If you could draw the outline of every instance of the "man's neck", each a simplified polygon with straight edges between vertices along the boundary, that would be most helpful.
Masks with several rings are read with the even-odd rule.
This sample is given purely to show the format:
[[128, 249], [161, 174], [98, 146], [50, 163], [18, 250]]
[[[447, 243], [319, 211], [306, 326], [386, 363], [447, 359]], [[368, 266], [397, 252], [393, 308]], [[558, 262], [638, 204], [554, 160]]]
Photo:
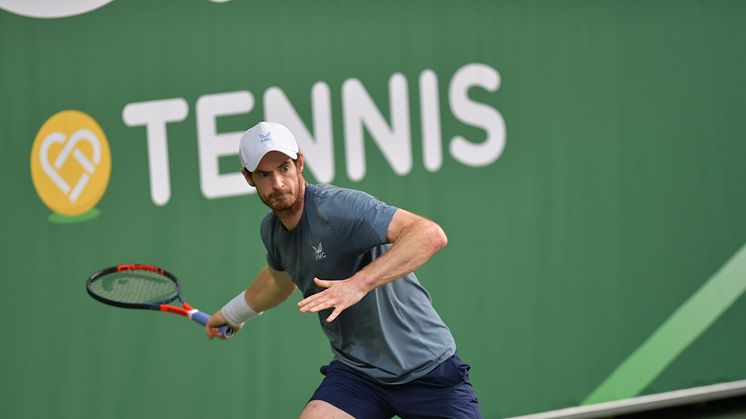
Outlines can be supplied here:
[[305, 196], [306, 186], [306, 182], [301, 182], [298, 198], [293, 207], [285, 211], [277, 212], [279, 211], [274, 211], [275, 214], [286, 229], [289, 231], [293, 230], [299, 223], [303, 213]]

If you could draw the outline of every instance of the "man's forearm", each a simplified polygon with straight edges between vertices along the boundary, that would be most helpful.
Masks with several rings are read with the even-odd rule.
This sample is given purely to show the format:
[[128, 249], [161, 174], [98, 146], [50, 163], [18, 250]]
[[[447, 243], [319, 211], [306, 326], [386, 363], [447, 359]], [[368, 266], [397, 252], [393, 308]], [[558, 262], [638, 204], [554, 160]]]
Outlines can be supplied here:
[[272, 308], [278, 305], [284, 301], [291, 295], [295, 288], [289, 278], [275, 278], [268, 267], [266, 265], [259, 273], [252, 284], [248, 288], [245, 294], [246, 300], [250, 307], [257, 312], [261, 312]]
[[315, 285], [325, 289], [300, 301], [298, 305], [301, 312], [318, 312], [334, 307], [332, 313], [326, 318], [326, 322], [332, 322], [346, 309], [360, 301], [365, 295], [374, 289], [397, 279], [416, 270], [431, 258], [436, 252], [447, 244], [447, 237], [441, 228], [433, 222], [403, 210], [399, 209], [394, 215], [387, 232], [387, 240], [393, 245], [386, 253], [349, 278], [342, 280], [329, 280], [314, 278]]
[[364, 284], [368, 291], [388, 283], [405, 275], [415, 271], [427, 262], [433, 255], [447, 244], [447, 237], [439, 225], [429, 220], [419, 217], [402, 228], [391, 248], [382, 256], [357, 273], [355, 277]]

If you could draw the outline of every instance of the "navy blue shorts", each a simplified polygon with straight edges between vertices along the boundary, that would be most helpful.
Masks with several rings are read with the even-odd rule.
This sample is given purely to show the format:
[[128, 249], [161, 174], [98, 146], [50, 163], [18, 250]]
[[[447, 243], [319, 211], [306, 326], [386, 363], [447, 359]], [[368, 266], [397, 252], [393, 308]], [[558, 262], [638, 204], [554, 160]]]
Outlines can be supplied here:
[[373, 381], [341, 362], [336, 360], [321, 368], [321, 372], [326, 376], [311, 399], [325, 401], [358, 419], [377, 419], [390, 418], [397, 414], [401, 419], [420, 418], [481, 418], [477, 398], [468, 379], [469, 366], [455, 355], [446, 360], [428, 374], [409, 383], [394, 385], [384, 385]]

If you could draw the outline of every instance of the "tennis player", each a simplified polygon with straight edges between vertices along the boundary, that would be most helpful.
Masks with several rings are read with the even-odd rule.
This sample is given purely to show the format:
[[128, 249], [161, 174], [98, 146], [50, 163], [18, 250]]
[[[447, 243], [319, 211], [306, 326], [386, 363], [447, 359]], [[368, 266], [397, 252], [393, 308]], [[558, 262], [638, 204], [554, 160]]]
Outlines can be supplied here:
[[468, 379], [469, 366], [459, 359], [452, 334], [432, 306], [430, 296], [413, 273], [447, 243], [446, 235], [436, 223], [407, 211], [386, 204], [364, 192], [327, 185], [314, 185], [306, 182], [303, 174], [304, 158], [293, 135], [284, 125], [262, 121], [241, 136], [239, 152], [244, 177], [271, 211], [261, 222], [261, 236], [267, 251], [267, 263], [247, 289], [235, 297], [209, 319], [205, 330], [210, 338], [221, 336], [217, 327], [226, 324], [239, 330], [247, 320], [283, 302], [298, 288], [305, 297], [297, 304], [301, 312], [318, 313], [322, 330], [330, 341], [334, 359], [320, 370], [324, 378], [300, 415], [302, 419], [357, 418], [389, 418], [395, 415], [404, 418], [481, 418], [477, 398]]

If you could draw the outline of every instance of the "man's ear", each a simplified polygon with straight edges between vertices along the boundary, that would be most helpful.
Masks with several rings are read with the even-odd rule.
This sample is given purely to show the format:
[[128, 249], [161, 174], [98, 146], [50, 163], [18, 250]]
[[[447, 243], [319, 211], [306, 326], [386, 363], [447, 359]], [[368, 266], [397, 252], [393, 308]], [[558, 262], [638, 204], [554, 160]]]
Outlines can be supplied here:
[[256, 187], [255, 186], [251, 177], [251, 173], [244, 167], [240, 170], [248, 184], [252, 187]]
[[304, 164], [304, 156], [302, 152], [298, 152], [297, 154], [296, 165], [298, 172], [301, 173], [303, 172]]

